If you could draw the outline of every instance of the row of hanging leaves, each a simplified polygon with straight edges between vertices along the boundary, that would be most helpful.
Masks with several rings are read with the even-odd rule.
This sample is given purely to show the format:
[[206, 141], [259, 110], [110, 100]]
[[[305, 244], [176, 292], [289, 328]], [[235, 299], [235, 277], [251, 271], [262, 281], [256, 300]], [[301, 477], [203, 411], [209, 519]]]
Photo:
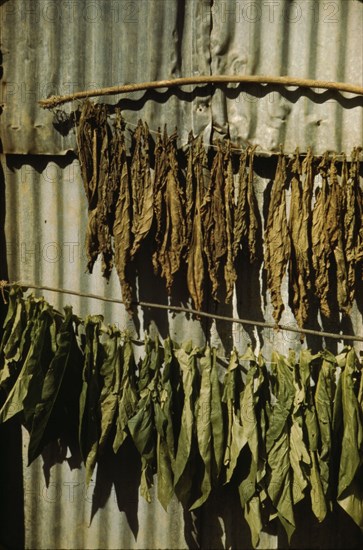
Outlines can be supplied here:
[[203, 505], [218, 486], [230, 484], [238, 489], [242, 509], [250, 527], [253, 546], [258, 545], [260, 532], [277, 516], [291, 538], [295, 528], [296, 504], [305, 498], [310, 500], [312, 510], [320, 523], [337, 502], [363, 530], [363, 498], [361, 481], [363, 472], [363, 387], [362, 367], [353, 348], [346, 348], [337, 357], [326, 350], [314, 355], [305, 349], [286, 357], [274, 351], [268, 363], [249, 348], [242, 357], [232, 351], [227, 370], [217, 364], [217, 349], [207, 346], [201, 349], [189, 342], [179, 346], [168, 338], [162, 343], [146, 334], [143, 358], [136, 362], [132, 340], [114, 327], [104, 325], [102, 316], [92, 315], [82, 321], [66, 306], [64, 316], [57, 312], [42, 298], [24, 297], [21, 290], [15, 287], [11, 291], [0, 350], [0, 423], [20, 414], [30, 434], [28, 453], [30, 463], [41, 453], [47, 443], [72, 430], [77, 432], [88, 483], [107, 446], [117, 453], [127, 439], [132, 440], [141, 458], [141, 493], [150, 503], [153, 477], [157, 473], [157, 497], [166, 510], [174, 493], [185, 506], [193, 510]]
[[[80, 164], [89, 210], [86, 246], [90, 273], [97, 258], [101, 256], [103, 276], [109, 278], [114, 260], [120, 281], [124, 303], [130, 313], [134, 289], [132, 284], [131, 267], [143, 246], [151, 253], [154, 271], [164, 278], [167, 290], [170, 294], [175, 276], [186, 264], [187, 286], [195, 308], [201, 311], [205, 298], [211, 296], [214, 300], [230, 302], [237, 277], [237, 260], [240, 254], [245, 261], [243, 269], [249, 269], [248, 264], [264, 260], [268, 288], [271, 294], [274, 320], [279, 323], [284, 306], [281, 293], [281, 285], [287, 269], [289, 274], [289, 303], [300, 327], [307, 323], [314, 295], [318, 297], [321, 313], [330, 318], [331, 312], [328, 298], [332, 291], [332, 280], [337, 279], [336, 299], [341, 312], [349, 314], [354, 298], [357, 278], [363, 276], [363, 194], [359, 181], [359, 149], [353, 149], [349, 166], [344, 156], [339, 183], [335, 159], [329, 160], [328, 153], [317, 163], [310, 150], [302, 163], [298, 151], [291, 162], [280, 153], [272, 187], [264, 233], [264, 254], [261, 240], [262, 226], [253, 184], [255, 146], [241, 153], [236, 186], [233, 170], [231, 145], [219, 144], [209, 170], [207, 155], [201, 138], [196, 139], [190, 134], [186, 168], [182, 169], [181, 156], [176, 147], [176, 135], [158, 134], [154, 148], [147, 124], [140, 121], [132, 137], [131, 159], [127, 158], [123, 123], [120, 110], [116, 110], [113, 132], [108, 123], [106, 106], [86, 101], [83, 106], [77, 132]], [[321, 179], [321, 186], [313, 207], [314, 179], [318, 173]], [[286, 212], [286, 187], [291, 180], [290, 219]], [[153, 175], [150, 167], [153, 156]]]

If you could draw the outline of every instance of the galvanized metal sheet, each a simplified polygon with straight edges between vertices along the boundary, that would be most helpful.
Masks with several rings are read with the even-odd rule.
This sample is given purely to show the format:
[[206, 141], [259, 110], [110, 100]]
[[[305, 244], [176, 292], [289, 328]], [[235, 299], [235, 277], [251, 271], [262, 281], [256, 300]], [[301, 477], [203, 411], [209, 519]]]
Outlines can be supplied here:
[[[0, 6], [3, 71], [1, 98], [4, 108], [0, 121], [4, 152], [10, 153], [58, 154], [75, 148], [74, 130], [66, 118], [77, 105], [72, 103], [59, 110], [56, 120], [54, 113], [42, 110], [36, 101], [50, 95], [119, 84], [205, 74], [247, 74], [284, 75], [363, 84], [363, 3], [354, 0], [314, 1], [267, 0], [263, 2], [238, 1], [174, 0], [69, 0], [57, 3], [52, 0], [8, 0]], [[146, 120], [153, 131], [167, 123], [170, 131], [178, 128], [181, 143], [186, 143], [188, 132], [204, 133], [206, 141], [229, 135], [235, 144], [257, 143], [262, 151], [276, 151], [281, 143], [289, 153], [298, 145], [303, 152], [310, 145], [318, 155], [327, 149], [349, 153], [352, 147], [362, 143], [363, 127], [362, 98], [345, 93], [257, 85], [218, 88], [205, 86], [131, 94], [126, 98], [118, 96], [99, 99], [108, 103], [120, 102], [125, 118], [134, 124], [140, 116]]]

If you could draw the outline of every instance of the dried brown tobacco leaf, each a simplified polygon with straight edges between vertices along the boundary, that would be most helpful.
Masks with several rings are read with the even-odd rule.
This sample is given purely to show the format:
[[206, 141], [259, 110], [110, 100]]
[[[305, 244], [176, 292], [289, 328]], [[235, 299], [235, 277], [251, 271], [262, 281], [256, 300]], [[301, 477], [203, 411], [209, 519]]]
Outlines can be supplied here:
[[342, 187], [344, 195], [345, 210], [344, 213], [344, 249], [346, 254], [347, 268], [348, 303], [347, 310], [351, 309], [355, 294], [355, 287], [357, 272], [357, 263], [363, 259], [363, 194], [360, 188], [359, 181], [359, 152], [355, 147], [352, 152], [349, 174], [345, 155], [343, 159], [342, 170]]
[[165, 231], [165, 200], [164, 202], [166, 184], [167, 164], [167, 160], [166, 143], [168, 138], [166, 133], [166, 129], [164, 129], [163, 137], [159, 131], [155, 147], [155, 159], [154, 182], [154, 215], [156, 222], [156, 230], [154, 247], [154, 251], [152, 257], [153, 267], [156, 275], [159, 271], [159, 266], [158, 255], [162, 242]]
[[92, 120], [94, 112], [94, 104], [87, 99], [83, 104], [77, 129], [77, 136], [78, 154], [83, 184], [90, 209], [92, 206], [92, 197], [93, 193], [92, 186], [93, 170], [94, 172], [93, 163], [93, 141], [94, 129], [92, 124]]
[[276, 322], [279, 323], [284, 306], [281, 294], [281, 285], [289, 258], [290, 248], [290, 242], [286, 214], [286, 202], [284, 186], [286, 179], [286, 161], [282, 152], [279, 157], [274, 181], [272, 186], [271, 195], [265, 232], [265, 268], [267, 272], [267, 286], [271, 293], [271, 300], [273, 307], [273, 316]]
[[224, 151], [221, 143], [219, 143], [212, 165], [210, 182], [208, 190], [204, 197], [203, 203], [201, 207], [201, 213], [204, 220], [204, 250], [208, 264], [208, 271], [212, 286], [212, 297], [218, 301], [218, 293], [220, 286], [220, 275], [219, 270], [227, 250], [227, 238], [225, 222], [224, 193]]
[[[253, 187], [253, 179], [254, 175], [253, 168], [254, 155], [256, 146], [249, 148], [241, 154], [238, 181], [238, 196], [235, 214], [233, 252], [234, 259], [236, 259], [240, 246], [248, 257], [251, 264], [256, 260], [257, 252], [257, 233], [259, 225], [257, 211], [258, 213], [257, 203]], [[249, 170], [247, 174], [247, 158]]]
[[135, 256], [142, 242], [148, 234], [152, 225], [154, 212], [153, 199], [153, 186], [150, 169], [149, 146], [149, 132], [148, 125], [140, 120], [136, 129], [134, 136], [135, 146], [131, 166], [131, 176], [132, 198], [133, 212], [132, 231], [134, 235], [134, 240], [131, 252], [131, 259]]
[[122, 131], [122, 122], [120, 113], [118, 111], [117, 115], [114, 140], [114, 155], [112, 161], [110, 178], [117, 183], [119, 190], [119, 194], [115, 211], [115, 219], [113, 228], [115, 255], [115, 264], [121, 285], [122, 297], [126, 308], [131, 314], [132, 289], [128, 272], [132, 240], [131, 227], [131, 199], [129, 173], [127, 162], [124, 135]]
[[195, 210], [196, 184], [196, 178], [194, 166], [195, 146], [193, 142], [194, 140], [193, 133], [190, 131], [188, 139], [188, 146], [189, 144], [188, 154], [186, 178], [186, 241], [187, 245], [186, 250], [186, 254], [187, 256], [192, 241], [193, 227], [193, 223]]
[[227, 242], [227, 253], [224, 268], [224, 275], [226, 287], [226, 302], [228, 302], [232, 299], [234, 284], [237, 277], [234, 265], [233, 246], [234, 220], [234, 186], [232, 162], [230, 142], [226, 148], [224, 160], [225, 168], [225, 184], [224, 193], [225, 215], [226, 236]]
[[164, 164], [160, 167], [159, 177], [163, 180], [158, 182], [156, 186], [157, 191], [157, 222], [158, 226], [157, 231], [157, 242], [159, 245], [155, 255], [154, 267], [157, 265], [166, 281], [167, 292], [170, 293], [174, 277], [179, 270], [181, 263], [182, 254], [186, 244], [186, 234], [183, 191], [179, 180], [178, 169], [178, 164], [176, 156], [175, 134], [168, 139], [164, 135], [164, 149], [161, 153], [162, 157], [159, 162]]
[[[313, 192], [314, 175], [313, 174], [313, 156], [310, 147], [301, 167], [298, 148], [292, 167], [291, 196], [289, 225], [291, 241], [291, 254], [289, 264], [290, 305], [299, 326], [302, 328], [308, 319], [311, 300], [310, 292], [312, 287], [311, 246], [311, 204]], [[301, 175], [305, 176], [303, 182], [301, 180]]]
[[343, 193], [342, 189], [338, 182], [336, 162], [334, 157], [331, 162], [329, 173], [329, 195], [327, 205], [327, 230], [329, 237], [331, 249], [334, 255], [337, 274], [337, 295], [339, 307], [344, 313], [348, 313], [349, 309], [348, 298], [348, 286], [347, 281], [348, 277], [343, 235], [344, 227], [344, 216]]
[[103, 136], [101, 150], [100, 154], [98, 184], [97, 194], [98, 198], [97, 209], [97, 214], [98, 244], [98, 254], [102, 254], [102, 259], [101, 268], [103, 276], [109, 279], [113, 265], [113, 251], [111, 242], [112, 226], [111, 219], [113, 223], [112, 215], [110, 221], [110, 215], [116, 204], [110, 204], [109, 188], [110, 164], [110, 131], [107, 122], [107, 114], [105, 108], [103, 111], [103, 118], [100, 125], [100, 131]]
[[[187, 264], [187, 281], [188, 289], [196, 309], [201, 310], [203, 302], [205, 278], [205, 262], [203, 248], [203, 223], [201, 209], [204, 193], [204, 172], [207, 165], [207, 159], [203, 144], [201, 136], [196, 142], [190, 141], [187, 178], [195, 187], [194, 204], [191, 203], [187, 190], [187, 214], [189, 209], [193, 213], [190, 217], [191, 229], [191, 239], [188, 251]], [[188, 230], [188, 221], [187, 223], [187, 232]]]
[[315, 275], [315, 290], [320, 302], [320, 307], [322, 312], [326, 317], [330, 317], [330, 310], [328, 297], [330, 288], [329, 278], [330, 258], [330, 244], [327, 226], [326, 212], [328, 196], [328, 156], [326, 153], [320, 162], [318, 169], [322, 179], [322, 186], [315, 203], [312, 216], [312, 258]]

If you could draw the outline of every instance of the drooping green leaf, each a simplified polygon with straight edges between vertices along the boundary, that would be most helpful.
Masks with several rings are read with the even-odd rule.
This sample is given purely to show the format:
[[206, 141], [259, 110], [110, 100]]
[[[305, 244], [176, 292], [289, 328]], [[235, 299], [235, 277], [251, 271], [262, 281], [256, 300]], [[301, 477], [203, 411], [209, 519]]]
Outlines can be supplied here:
[[119, 345], [120, 337], [119, 331], [110, 327], [108, 332], [106, 341], [104, 341], [105, 359], [100, 369], [100, 373], [103, 379], [102, 388], [100, 396], [101, 428], [98, 451], [102, 452], [113, 425], [118, 407], [118, 398], [120, 389], [121, 377], [121, 349]]
[[82, 378], [83, 382], [80, 398], [79, 413], [79, 438], [81, 454], [85, 463], [86, 473], [86, 483], [89, 484], [96, 464], [98, 449], [98, 444], [100, 437], [100, 407], [99, 402], [101, 390], [100, 368], [104, 359], [104, 351], [100, 339], [100, 333], [103, 317], [99, 315], [88, 316], [85, 321], [85, 335], [86, 339], [85, 350], [85, 358]]
[[[28, 456], [29, 464], [40, 454], [46, 442], [47, 431], [55, 424], [56, 408], [63, 410], [72, 392], [72, 388], [80, 388], [80, 377], [82, 360], [82, 356], [77, 343], [73, 324], [78, 321], [73, 314], [71, 307], [65, 307], [65, 319], [57, 335], [57, 349], [53, 358], [45, 375], [41, 391], [40, 401], [36, 404], [32, 423], [28, 451]], [[74, 395], [74, 403], [79, 395]], [[66, 423], [66, 416], [61, 419]]]
[[30, 335], [31, 341], [31, 345], [25, 358], [20, 372], [0, 412], [0, 422], [4, 422], [12, 417], [19, 412], [24, 411], [24, 417], [27, 425], [31, 425], [32, 418], [35, 407], [40, 397], [43, 380], [53, 355], [50, 330], [54, 322], [54, 314], [52, 309], [44, 300], [40, 300], [37, 305], [37, 312], [35, 321]]
[[133, 351], [132, 344], [129, 338], [126, 338], [122, 348], [122, 354], [121, 358], [122, 366], [122, 375], [118, 399], [116, 425], [116, 433], [113, 445], [113, 449], [116, 454], [127, 437], [128, 433], [127, 425], [130, 418], [133, 417], [137, 410], [138, 398], [136, 384], [136, 368]]
[[274, 391], [277, 400], [272, 409], [269, 421], [271, 421], [266, 435], [266, 444], [267, 458], [269, 469], [269, 478], [267, 490], [269, 496], [281, 522], [285, 529], [289, 540], [295, 528], [295, 522], [293, 510], [292, 479], [289, 455], [290, 447], [288, 419], [292, 410], [294, 397], [293, 372], [291, 367], [285, 358], [273, 351], [271, 365], [275, 380]]
[[339, 379], [338, 384], [341, 390], [342, 408], [342, 421], [343, 423], [338, 485], [337, 500], [340, 505], [351, 517], [360, 528], [363, 529], [363, 489], [362, 485], [363, 441], [362, 403], [358, 403], [358, 390], [362, 373], [362, 368], [356, 356], [354, 349], [352, 348], [346, 352], [345, 360], [345, 364]]
[[319, 368], [319, 374], [314, 398], [316, 411], [319, 427], [319, 446], [317, 456], [321, 483], [323, 492], [326, 498], [327, 506], [331, 499], [331, 482], [330, 478], [332, 446], [332, 431], [333, 407], [335, 391], [335, 369], [336, 361], [334, 355], [325, 350], [322, 356], [322, 362]]
[[167, 338], [164, 342], [164, 368], [161, 383], [159, 387], [159, 403], [155, 410], [155, 423], [158, 434], [157, 439], [157, 462], [158, 484], [158, 499], [166, 511], [174, 492], [173, 479], [173, 473], [175, 466], [175, 448], [173, 422], [177, 424], [178, 420], [174, 415], [174, 400], [176, 397], [173, 382], [178, 375], [179, 366], [175, 359], [170, 338]]
[[153, 475], [155, 470], [156, 448], [156, 427], [155, 410], [157, 410], [158, 415], [162, 415], [158, 402], [158, 385], [160, 377], [160, 370], [162, 361], [160, 344], [158, 340], [154, 341], [147, 337], [145, 344], [145, 356], [140, 369], [140, 374], [138, 388], [140, 399], [137, 406], [137, 412], [128, 422], [128, 427], [130, 434], [141, 457], [142, 472], [141, 473], [141, 494], [149, 503], [151, 500], [150, 489], [153, 483]]
[[174, 489], [179, 499], [183, 502], [187, 501], [189, 496], [193, 480], [192, 477], [192, 468], [191, 460], [195, 438], [194, 408], [195, 404], [195, 394], [194, 385], [197, 374], [196, 363], [196, 356], [198, 352], [198, 348], [192, 346], [191, 342], [188, 342], [179, 349], [175, 349], [175, 355], [179, 363], [182, 374], [184, 397], [184, 404], [181, 419], [181, 426], [178, 441], [174, 475]]

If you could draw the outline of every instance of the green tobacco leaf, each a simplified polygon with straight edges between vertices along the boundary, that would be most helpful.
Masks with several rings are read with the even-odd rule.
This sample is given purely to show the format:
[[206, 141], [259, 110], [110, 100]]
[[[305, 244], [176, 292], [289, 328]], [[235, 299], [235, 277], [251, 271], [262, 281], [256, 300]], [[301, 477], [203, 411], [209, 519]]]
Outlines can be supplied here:
[[195, 398], [194, 385], [197, 374], [196, 363], [196, 356], [199, 350], [189, 342], [185, 344], [179, 349], [175, 349], [175, 355], [179, 363], [182, 374], [184, 397], [184, 404], [181, 419], [181, 428], [179, 434], [174, 474], [174, 489], [179, 499], [184, 502], [188, 499], [192, 484], [192, 471], [191, 464], [192, 450], [194, 439], [194, 414]]
[[139, 387], [138, 387], [140, 398], [135, 416], [129, 419], [128, 424], [128, 429], [136, 447], [140, 453], [142, 469], [141, 478], [141, 494], [149, 503], [151, 500], [150, 489], [153, 483], [153, 475], [155, 466], [156, 450], [156, 423], [159, 418], [155, 418], [155, 410], [160, 416], [160, 409], [157, 401], [158, 397], [158, 385], [160, 377], [160, 371], [162, 358], [160, 344], [158, 340], [154, 341], [147, 337], [145, 344], [145, 357], [140, 368]]
[[210, 347], [206, 347], [205, 355], [200, 359], [201, 377], [201, 384], [199, 396], [197, 401], [196, 416], [196, 425], [198, 446], [200, 454], [204, 464], [204, 468], [203, 477], [200, 489], [201, 495], [193, 504], [190, 508], [190, 511], [201, 506], [207, 499], [210, 493], [212, 486], [212, 439], [211, 416], [211, 367], [212, 360]]
[[333, 407], [335, 391], [335, 370], [336, 360], [333, 354], [325, 350], [322, 356], [322, 362], [319, 369], [319, 374], [314, 399], [319, 428], [320, 441], [317, 456], [321, 482], [323, 492], [326, 498], [327, 504], [331, 499], [330, 474], [331, 466], [332, 444], [332, 433]]
[[121, 364], [122, 362], [122, 375], [118, 397], [116, 425], [116, 433], [113, 445], [113, 449], [116, 454], [127, 437], [128, 436], [127, 425], [130, 418], [136, 413], [138, 401], [138, 397], [135, 376], [136, 368], [131, 340], [127, 338], [124, 343], [122, 349]]
[[128, 422], [128, 426], [130, 434], [141, 457], [142, 464], [141, 485], [141, 494], [147, 502], [151, 502], [151, 498], [149, 490], [152, 485], [152, 468], [150, 468], [155, 456], [154, 441], [154, 431], [155, 429], [153, 419], [153, 408], [150, 392], [146, 397], [140, 400], [137, 413]]
[[51, 307], [45, 301], [39, 301], [37, 305], [36, 319], [32, 328], [31, 335], [31, 344], [18, 377], [7, 398], [0, 412], [0, 422], [4, 422], [12, 417], [19, 412], [24, 411], [25, 422], [29, 425], [31, 422], [35, 407], [39, 400], [44, 376], [52, 358], [50, 327], [54, 322], [54, 314]]
[[242, 359], [250, 361], [250, 367], [247, 374], [245, 388], [242, 393], [240, 401], [241, 405], [241, 410], [240, 415], [243, 428], [244, 438], [244, 442], [247, 442], [250, 452], [250, 462], [247, 476], [240, 484], [238, 488], [242, 507], [243, 507], [245, 518], [249, 525], [251, 532], [252, 543], [255, 547], [258, 543], [262, 526], [261, 500], [258, 488], [261, 481], [265, 474], [265, 467], [262, 458], [261, 442], [262, 438], [260, 416], [258, 405], [261, 398], [260, 394], [264, 383], [264, 370], [261, 359], [258, 361], [249, 347]]
[[76, 383], [75, 377], [73, 377], [73, 367], [81, 364], [82, 357], [77, 344], [73, 324], [76, 320], [71, 307], [65, 307], [65, 318], [57, 336], [57, 341], [58, 347], [46, 373], [41, 392], [40, 400], [36, 405], [31, 430], [28, 451], [28, 458], [29, 464], [40, 454], [44, 445], [46, 432], [53, 422], [54, 412], [57, 406], [57, 402], [62, 407], [66, 401], [65, 396], [65, 387], [69, 394], [69, 384], [67, 384], [67, 371], [71, 371], [72, 381], [73, 387]]
[[[243, 439], [243, 430], [239, 420], [239, 396], [242, 386], [242, 381], [241, 372], [239, 366], [237, 350], [233, 349], [226, 374], [225, 373], [222, 401], [226, 404], [227, 410], [227, 430], [224, 457], [224, 465], [226, 468], [226, 482], [230, 482], [236, 463], [236, 456], [240, 451], [236, 452], [236, 441]], [[237, 442], [237, 448], [239, 447]]]
[[82, 378], [83, 382], [79, 405], [79, 438], [81, 454], [85, 463], [86, 473], [86, 483], [89, 484], [96, 463], [98, 450], [98, 444], [100, 436], [100, 407], [99, 402], [101, 390], [100, 370], [104, 357], [104, 351], [99, 339], [100, 337], [100, 327], [104, 317], [95, 315], [93, 316], [88, 316], [85, 321], [85, 334], [86, 338], [85, 353], [85, 358]]
[[362, 482], [363, 445], [362, 404], [358, 400], [358, 386], [362, 373], [362, 368], [358, 360], [353, 347], [346, 354], [345, 365], [341, 374], [338, 384], [341, 388], [342, 407], [343, 419], [343, 432], [339, 470], [339, 476], [337, 500], [340, 505], [351, 517], [360, 528], [363, 529], [363, 493]]
[[103, 379], [102, 388], [100, 396], [101, 424], [101, 430], [99, 442], [99, 453], [103, 450], [110, 432], [113, 426], [118, 406], [118, 397], [120, 389], [121, 375], [121, 350], [119, 346], [120, 334], [118, 330], [114, 330], [111, 326], [105, 342], [104, 340], [105, 359], [100, 369], [100, 373]]
[[300, 350], [299, 372], [302, 386], [305, 429], [307, 433], [306, 445], [310, 456], [310, 468], [308, 481], [310, 486], [310, 493], [312, 506], [312, 510], [319, 522], [323, 521], [327, 512], [327, 507], [320, 475], [318, 454], [320, 434], [318, 417], [311, 384], [312, 366], [313, 361], [319, 356], [313, 354], [308, 350]]
[[158, 434], [157, 443], [157, 461], [158, 483], [158, 498], [165, 511], [174, 493], [173, 478], [173, 472], [175, 465], [175, 448], [173, 422], [179, 421], [173, 414], [173, 401], [175, 396], [173, 394], [173, 377], [176, 378], [176, 371], [179, 367], [175, 359], [170, 338], [167, 338], [164, 342], [164, 368], [162, 378], [162, 383], [159, 388], [159, 395], [158, 397], [160, 404], [155, 411], [155, 415], [156, 419], [155, 423]]
[[6, 346], [14, 329], [15, 319], [18, 312], [18, 305], [21, 304], [23, 294], [20, 288], [15, 286], [11, 288], [9, 294], [9, 301], [7, 310], [7, 314], [4, 321], [3, 326], [3, 332], [1, 340], [0, 349], [0, 354], [3, 354], [5, 346]]
[[211, 376], [211, 422], [213, 445], [213, 466], [215, 469], [215, 476], [218, 478], [220, 474], [223, 462], [224, 448], [224, 433], [223, 414], [221, 402], [221, 388], [218, 375], [217, 356], [216, 357], [217, 350], [213, 348], [212, 353]]
[[275, 378], [275, 385], [274, 392], [278, 402], [273, 406], [270, 418], [270, 424], [266, 436], [266, 442], [267, 458], [269, 469], [269, 480], [267, 490], [269, 496], [278, 514], [280, 520], [286, 531], [289, 540], [295, 528], [295, 523], [293, 511], [292, 488], [292, 477], [290, 467], [290, 458], [289, 456], [290, 446], [288, 420], [291, 414], [294, 396], [293, 373], [291, 367], [285, 358], [274, 351], [272, 354], [272, 368]]

